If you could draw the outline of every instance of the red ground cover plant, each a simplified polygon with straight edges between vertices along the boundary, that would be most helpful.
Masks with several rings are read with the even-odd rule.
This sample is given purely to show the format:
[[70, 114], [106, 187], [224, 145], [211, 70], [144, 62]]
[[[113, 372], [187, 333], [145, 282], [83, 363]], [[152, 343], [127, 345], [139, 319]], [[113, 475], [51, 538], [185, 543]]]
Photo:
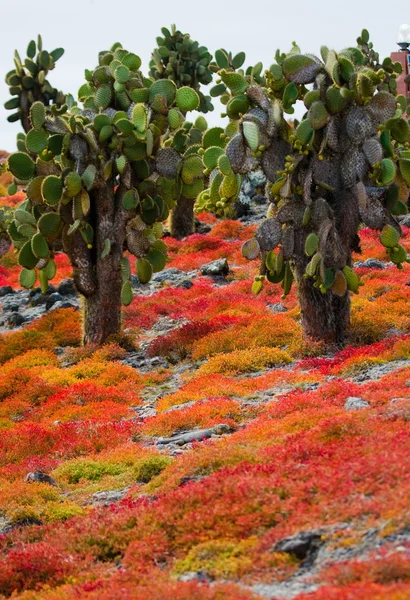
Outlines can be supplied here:
[[[296, 596], [296, 600], [407, 599], [410, 594], [408, 548], [387, 541], [409, 526], [410, 368], [405, 361], [373, 380], [351, 381], [370, 367], [410, 357], [409, 269], [360, 270], [366, 284], [353, 300], [351, 346], [330, 355], [302, 340], [295, 291], [284, 301], [277, 286], [267, 285], [257, 298], [250, 294], [254, 265], [244, 264], [239, 247], [255, 230], [236, 221], [218, 221], [211, 216], [202, 218], [214, 227], [208, 235], [193, 235], [180, 242], [167, 238], [171, 259], [168, 264], [188, 271], [223, 255], [232, 266], [231, 284], [222, 286], [205, 277], [196, 278], [191, 289], [164, 287], [150, 295], [137, 295], [125, 312], [125, 325], [152, 357], [169, 357], [169, 369], [140, 370], [121, 363], [128, 353], [114, 343], [100, 349], [79, 347], [81, 318], [75, 310], [56, 311], [0, 339], [0, 528], [3, 520], [18, 526], [0, 537], [0, 596], [33, 599], [113, 598], [146, 600], [261, 600], [248, 586], [284, 581], [298, 571], [301, 560], [273, 549], [279, 540], [302, 531], [322, 527], [324, 543], [335, 549], [359, 546], [371, 527], [381, 548], [367, 556], [327, 566], [317, 577], [318, 591]], [[223, 423], [229, 425], [231, 433], [188, 445], [175, 453], [153, 445], [154, 438]], [[386, 258], [375, 234], [363, 229], [361, 236], [364, 257]], [[125, 499], [109, 506], [90, 506], [94, 492], [122, 491]], [[53, 475], [58, 487], [24, 482], [26, 474], [35, 470]], [[172, 332], [153, 339], [152, 326], [162, 317], [176, 320]], [[11, 254], [0, 265], [2, 281], [15, 283], [16, 268]], [[364, 398], [370, 405], [361, 411], [345, 412], [345, 401], [350, 395]], [[214, 582], [178, 580], [191, 571], [206, 573]], [[138, 411], [148, 399], [158, 413], [142, 419]], [[66, 349], [60, 356], [55, 353], [56, 345]], [[275, 312], [280, 301], [286, 312]], [[287, 363], [277, 367], [274, 358]]]

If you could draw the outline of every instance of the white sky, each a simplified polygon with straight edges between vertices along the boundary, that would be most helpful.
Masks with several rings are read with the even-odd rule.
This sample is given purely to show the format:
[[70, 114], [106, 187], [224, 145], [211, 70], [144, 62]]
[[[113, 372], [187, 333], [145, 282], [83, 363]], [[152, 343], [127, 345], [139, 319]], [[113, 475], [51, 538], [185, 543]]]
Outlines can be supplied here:
[[[84, 69], [96, 67], [98, 52], [109, 47], [118, 40], [127, 49], [139, 55], [143, 61], [142, 70], [147, 72], [150, 55], [161, 27], [173, 24], [213, 52], [221, 46], [233, 52], [245, 51], [247, 56], [246, 65], [262, 62], [268, 68], [278, 47], [283, 51], [289, 50], [294, 39], [305, 52], [319, 53], [320, 45], [327, 45], [337, 50], [356, 45], [356, 39], [364, 26], [368, 29], [376, 49], [383, 58], [397, 49], [396, 41], [400, 24], [410, 20], [407, 0], [390, 0], [386, 3], [379, 0], [344, 0], [340, 2], [325, 0], [294, 0], [290, 2], [274, 0], [207, 0], [203, 2], [192, 0], [155, 0], [142, 2], [138, 0], [71, 0], [67, 2], [51, 2], [47, 0], [0, 0], [1, 43], [0, 64], [0, 149], [15, 150], [15, 136], [21, 130], [19, 123], [10, 124], [5, 120], [11, 112], [3, 108], [4, 102], [10, 97], [3, 76], [13, 68], [13, 52], [16, 47], [24, 58], [28, 42], [41, 33], [45, 50], [50, 51], [57, 47], [64, 47], [66, 52], [48, 78], [53, 86], [76, 96], [79, 87], [84, 81]], [[222, 122], [219, 108], [205, 116], [211, 125]]]

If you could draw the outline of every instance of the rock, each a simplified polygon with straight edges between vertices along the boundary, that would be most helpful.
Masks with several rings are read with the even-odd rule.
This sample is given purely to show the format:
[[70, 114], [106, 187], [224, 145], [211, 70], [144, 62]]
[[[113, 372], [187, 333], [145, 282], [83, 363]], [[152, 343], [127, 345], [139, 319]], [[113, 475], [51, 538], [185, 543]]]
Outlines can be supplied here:
[[195, 232], [201, 234], [205, 234], [210, 232], [211, 230], [211, 228], [209, 224], [202, 222], [197, 219], [195, 219]]
[[48, 310], [57, 302], [59, 302], [63, 300], [63, 298], [58, 292], [54, 292], [50, 294], [46, 301], [46, 310]]
[[10, 328], [17, 327], [21, 325], [25, 322], [26, 319], [22, 315], [17, 312], [13, 312], [8, 318], [7, 321], [8, 325]]
[[252, 201], [252, 202], [257, 204], [259, 205], [263, 205], [267, 203], [267, 198], [263, 195], [261, 194], [257, 194], [253, 196]]
[[354, 267], [357, 268], [366, 268], [377, 269], [381, 270], [386, 268], [387, 264], [376, 259], [372, 258], [369, 258], [364, 261], [357, 261], [354, 263]]
[[31, 483], [35, 482], [36, 483], [43, 483], [58, 487], [57, 484], [53, 478], [49, 475], [45, 473], [39, 472], [32, 472], [28, 473], [25, 479], [26, 482]]
[[62, 280], [58, 286], [58, 292], [61, 296], [72, 295], [76, 295], [77, 293], [73, 280], [71, 278], [67, 278]]
[[130, 488], [128, 487], [121, 490], [103, 491], [94, 493], [92, 497], [92, 506], [108, 506], [111, 504], [121, 501]]
[[77, 310], [79, 309], [79, 308], [78, 304], [71, 301], [67, 301], [61, 300], [54, 303], [49, 310], [51, 311], [59, 309], [73, 308]]
[[152, 280], [157, 283], [170, 282], [181, 279], [186, 277], [186, 273], [180, 269], [174, 268], [169, 268], [154, 274]]
[[267, 307], [270, 311], [275, 312], [282, 313], [287, 311], [287, 308], [280, 302], [272, 304], [267, 304]]
[[188, 279], [185, 279], [178, 283], [177, 283], [175, 287], [180, 288], [187, 289], [191, 289], [193, 286], [194, 285], [192, 281]]
[[33, 307], [41, 305], [46, 303], [47, 299], [47, 297], [41, 293], [41, 289], [39, 292], [37, 292], [31, 296], [30, 301], [30, 305]]
[[194, 430], [173, 436], [169, 438], [159, 438], [155, 441], [157, 445], [163, 445], [174, 444], [181, 446], [194, 441], [199, 441], [210, 438], [215, 435], [220, 435], [231, 432], [232, 430], [230, 426], [226, 424], [219, 424], [211, 428], [205, 429]]
[[399, 216], [398, 219], [400, 223], [401, 227], [402, 226], [410, 227], [410, 214], [406, 214], [408, 215]]
[[3, 297], [9, 294], [13, 294], [14, 292], [13, 288], [11, 286], [7, 285], [8, 286], [0, 286], [0, 297]]
[[180, 576], [178, 578], [179, 581], [186, 582], [196, 581], [205, 582], [209, 582], [213, 581], [209, 574], [204, 571], [200, 570], [201, 571], [192, 571], [184, 573]]
[[319, 548], [323, 543], [322, 535], [316, 531], [305, 531], [279, 541], [272, 550], [276, 552], [282, 552], [296, 556], [300, 560], [312, 559], [317, 553]]
[[348, 411], [354, 411], [361, 410], [370, 406], [369, 402], [359, 397], [349, 397], [346, 399], [345, 406], [345, 410]]
[[207, 264], [201, 266], [200, 270], [203, 275], [210, 276], [219, 276], [221, 275], [226, 276], [229, 272], [229, 266], [228, 262], [226, 258], [221, 258], [223, 259], [218, 259]]

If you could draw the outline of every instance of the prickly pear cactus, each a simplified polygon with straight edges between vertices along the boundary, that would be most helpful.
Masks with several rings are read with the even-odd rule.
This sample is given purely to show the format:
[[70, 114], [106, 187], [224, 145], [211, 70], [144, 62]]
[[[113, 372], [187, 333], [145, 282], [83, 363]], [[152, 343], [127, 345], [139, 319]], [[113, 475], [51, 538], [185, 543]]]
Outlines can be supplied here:
[[211, 98], [203, 94], [200, 90], [201, 85], [208, 85], [212, 80], [212, 72], [209, 67], [213, 57], [205, 46], [200, 46], [198, 42], [191, 39], [189, 34], [184, 34], [173, 25], [169, 31], [165, 26], [161, 29], [162, 36], [157, 37], [157, 46], [152, 53], [150, 64], [150, 75], [154, 80], [163, 79], [168, 79], [174, 82], [177, 88], [189, 87], [197, 91], [201, 102], [197, 108], [200, 112], [206, 113], [214, 109]]
[[[223, 68], [218, 72], [229, 98], [227, 106], [236, 102], [242, 106], [237, 115], [227, 114], [237, 127], [237, 133], [231, 137], [224, 151], [212, 165], [211, 184], [198, 199], [206, 208], [223, 211], [236, 199], [240, 186], [236, 179], [259, 164], [266, 176], [270, 203], [266, 222], [260, 227], [249, 254], [248, 243], [244, 248], [244, 255], [254, 259], [256, 244], [262, 264], [254, 290], [260, 292], [264, 280], [282, 284], [284, 296], [288, 294], [294, 279], [308, 278], [321, 293], [344, 297], [348, 290], [357, 293], [361, 283], [351, 267], [351, 253], [359, 250], [357, 233], [361, 224], [383, 231], [381, 239], [399, 269], [408, 257], [399, 242], [401, 231], [394, 217], [407, 211], [406, 202], [410, 184], [409, 126], [406, 119], [407, 101], [403, 96], [396, 96], [396, 75], [402, 71], [400, 65], [387, 59], [381, 63], [369, 40], [369, 34], [365, 29], [358, 39], [358, 47], [347, 48], [338, 53], [325, 47], [321, 48], [321, 58], [301, 52], [295, 43], [288, 54], [276, 53], [276, 61], [265, 74], [265, 85], [255, 85], [247, 75]], [[304, 102], [306, 111], [301, 121], [288, 122], [285, 115], [293, 113], [296, 101]]]
[[15, 68], [6, 74], [6, 81], [12, 98], [5, 103], [5, 109], [16, 111], [8, 117], [8, 122], [15, 122], [20, 120], [25, 131], [29, 131], [31, 127], [29, 116], [30, 106], [37, 101], [41, 101], [46, 107], [54, 103], [58, 108], [66, 102], [66, 96], [52, 86], [47, 79], [48, 72], [53, 69], [64, 53], [64, 49], [58, 48], [50, 52], [43, 49], [41, 36], [38, 36], [37, 44], [34, 40], [29, 42], [26, 53], [27, 55], [23, 62], [16, 49], [14, 57]]
[[[170, 138], [174, 142], [184, 121], [181, 111], [196, 107], [198, 97], [180, 93], [173, 81], [160, 79], [155, 82], [144, 77], [140, 71], [141, 59], [116, 43], [109, 51], [100, 52], [98, 68], [86, 71], [86, 82], [81, 86], [78, 96], [83, 106], [46, 107], [40, 102], [33, 103], [30, 110], [31, 128], [19, 150], [8, 158], [8, 166], [17, 184], [26, 186], [27, 199], [15, 212], [15, 218], [9, 228], [9, 233], [19, 253], [19, 263], [22, 268], [20, 283], [27, 288], [33, 286], [38, 277], [42, 288], [46, 289], [56, 270], [54, 255], [61, 242], [73, 265], [76, 287], [90, 302], [89, 313], [95, 315], [104, 308], [103, 296], [120, 294], [124, 305], [132, 301], [129, 258], [122, 253], [127, 250], [137, 258], [136, 271], [141, 282], [146, 283], [154, 273], [165, 267], [167, 246], [161, 241], [162, 225], [181, 190], [188, 195], [201, 188], [203, 173], [192, 163], [201, 161], [193, 150], [189, 157], [182, 156], [172, 148], [162, 148], [162, 140], [171, 133], [170, 121], [177, 115], [181, 126]], [[94, 338], [86, 334], [86, 341], [102, 341]], [[111, 329], [118, 329], [118, 318]]]

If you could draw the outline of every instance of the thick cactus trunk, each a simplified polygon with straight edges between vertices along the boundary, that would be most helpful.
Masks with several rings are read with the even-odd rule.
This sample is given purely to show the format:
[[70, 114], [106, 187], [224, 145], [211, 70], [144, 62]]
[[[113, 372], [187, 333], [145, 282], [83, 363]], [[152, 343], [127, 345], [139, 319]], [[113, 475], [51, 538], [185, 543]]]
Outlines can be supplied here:
[[307, 279], [303, 278], [304, 268], [298, 267], [296, 273], [299, 299], [301, 310], [303, 335], [308, 339], [318, 341], [322, 341], [329, 345], [334, 345], [341, 346], [345, 343], [347, 336], [347, 332], [350, 321], [350, 298], [347, 292], [343, 297], [339, 297], [331, 293], [322, 294], [320, 290], [314, 287], [312, 279]]
[[108, 257], [97, 264], [96, 292], [93, 294], [84, 298], [83, 311], [83, 344], [102, 344], [110, 337], [120, 333], [121, 329], [121, 288], [122, 284], [120, 268], [120, 257]]
[[176, 206], [172, 209], [170, 217], [170, 232], [173, 237], [177, 239], [181, 239], [193, 233], [194, 231], [194, 201], [181, 196], [178, 200]]

